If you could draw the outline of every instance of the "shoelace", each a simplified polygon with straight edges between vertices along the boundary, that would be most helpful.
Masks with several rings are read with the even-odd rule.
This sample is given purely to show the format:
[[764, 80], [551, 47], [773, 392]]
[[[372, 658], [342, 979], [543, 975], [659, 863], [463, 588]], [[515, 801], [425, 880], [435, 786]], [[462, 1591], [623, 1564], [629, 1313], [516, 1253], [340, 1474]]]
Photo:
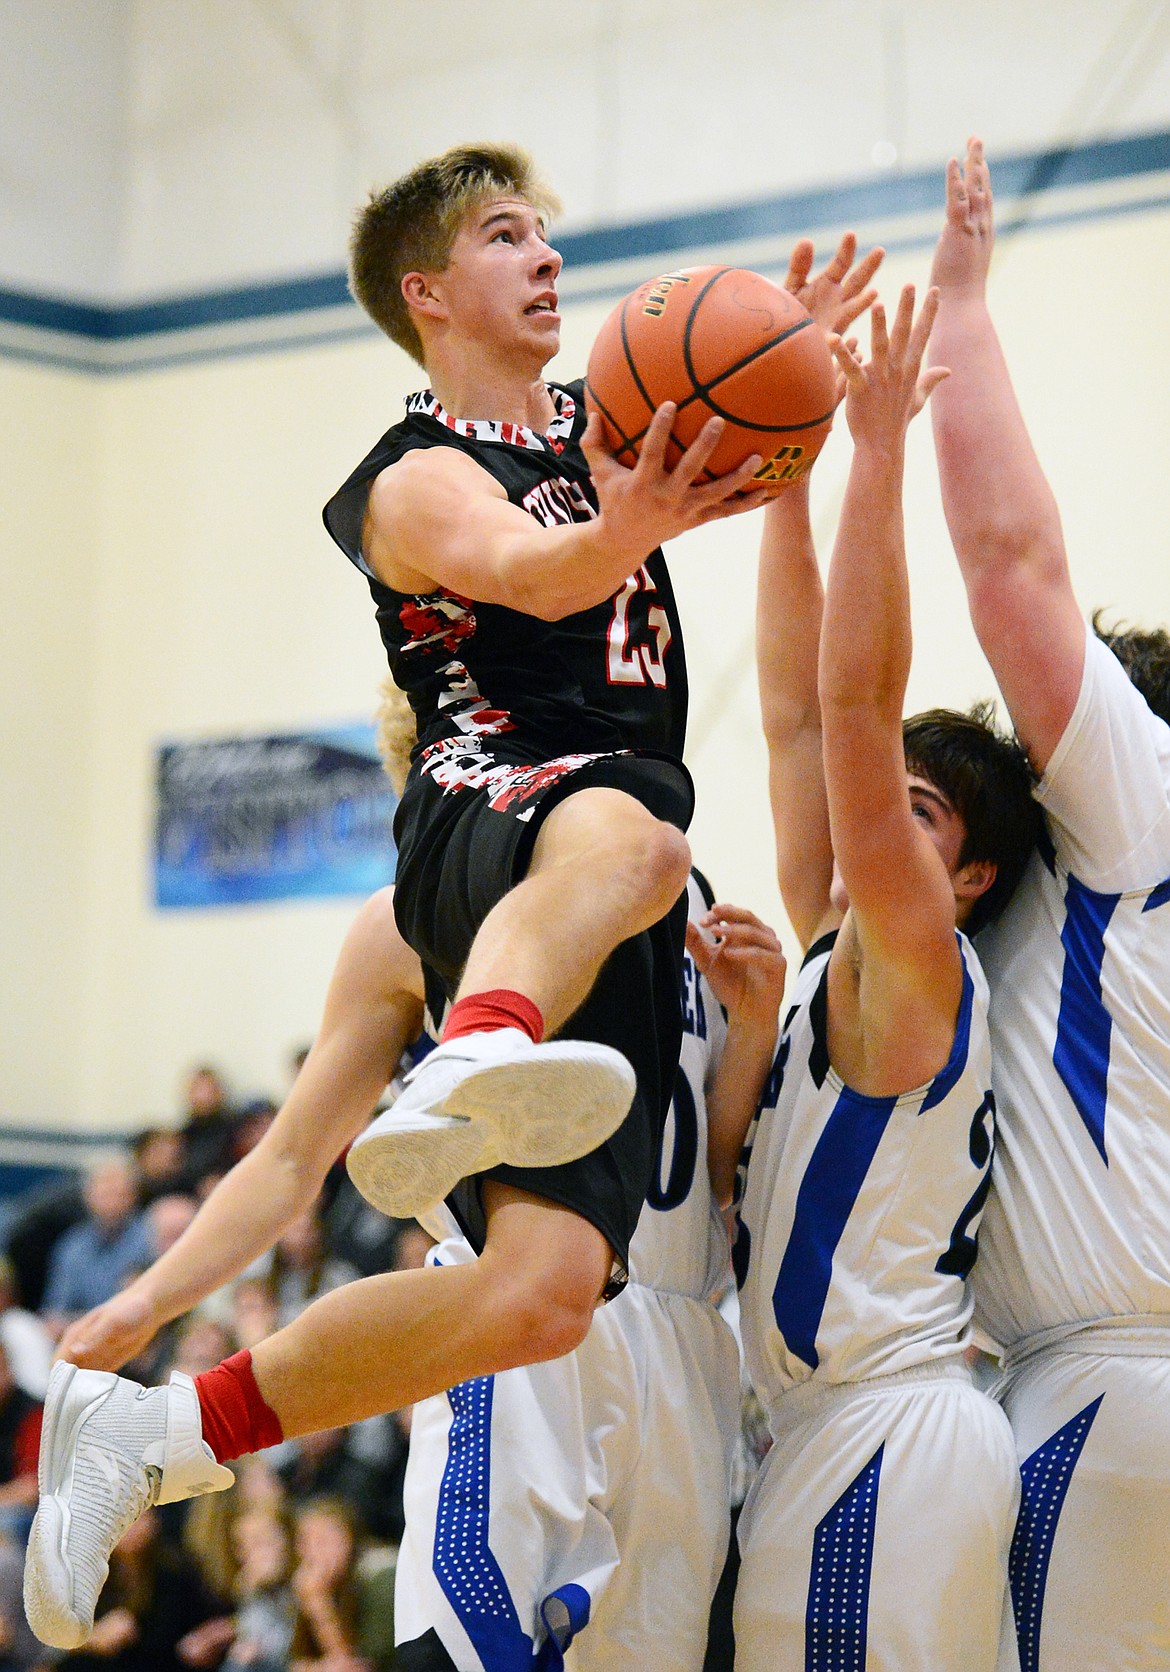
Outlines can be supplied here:
[[134, 1483], [130, 1490], [130, 1501], [116, 1522], [111, 1548], [118, 1543], [129, 1528], [146, 1510], [154, 1505], [161, 1487], [162, 1471], [160, 1467], [148, 1464], [138, 1465], [130, 1464], [131, 1468], [142, 1468], [142, 1479]]

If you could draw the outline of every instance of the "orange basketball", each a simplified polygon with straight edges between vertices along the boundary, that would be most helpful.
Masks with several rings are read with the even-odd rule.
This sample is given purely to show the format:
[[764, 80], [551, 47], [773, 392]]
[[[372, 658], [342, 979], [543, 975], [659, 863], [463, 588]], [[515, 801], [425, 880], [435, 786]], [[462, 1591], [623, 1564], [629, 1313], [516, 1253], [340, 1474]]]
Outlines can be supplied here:
[[668, 273], [637, 288], [615, 308], [600, 329], [589, 358], [585, 388], [587, 403], [601, 414], [608, 444], [620, 463], [633, 466], [655, 409], [669, 399], [678, 407], [666, 453], [671, 469], [711, 415], [722, 417], [726, 427], [700, 479], [708, 480], [734, 469], [754, 452], [765, 460], [754, 481], [780, 487], [806, 473], [823, 445], [832, 423], [837, 378], [834, 361], [823, 333], [796, 297], [754, 271], [708, 265]]

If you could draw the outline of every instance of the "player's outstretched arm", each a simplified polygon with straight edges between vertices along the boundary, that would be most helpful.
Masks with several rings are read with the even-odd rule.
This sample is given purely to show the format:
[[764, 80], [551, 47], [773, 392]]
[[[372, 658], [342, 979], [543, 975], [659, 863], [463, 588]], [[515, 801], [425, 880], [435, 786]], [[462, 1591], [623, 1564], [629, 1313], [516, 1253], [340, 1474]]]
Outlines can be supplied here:
[[[833, 863], [824, 782], [817, 672], [823, 593], [809, 516], [808, 477], [786, 488], [769, 500], [764, 519], [757, 589], [757, 663], [763, 727], [768, 748], [770, 801], [775, 835], [778, 878], [785, 907], [802, 948], [840, 920], [829, 899]], [[825, 332], [842, 333], [873, 304], [877, 294], [870, 284], [884, 256], [879, 246], [856, 263], [857, 236], [847, 231], [823, 271], [813, 276], [814, 246], [808, 238], [794, 246], [785, 283]]]
[[918, 822], [932, 811], [908, 792], [902, 733], [902, 712], [911, 656], [910, 607], [904, 545], [902, 494], [905, 438], [908, 426], [946, 370], [920, 371], [938, 297], [930, 291], [915, 321], [913, 286], [904, 287], [891, 331], [880, 303], [872, 311], [872, 359], [864, 367], [849, 346], [836, 339], [835, 352], [847, 380], [846, 414], [855, 446], [826, 588], [819, 671], [826, 784], [833, 851], [850, 907], [845, 928], [835, 947], [830, 972], [830, 1036], [834, 1033], [833, 1001], [839, 997], [837, 1022], [853, 1040], [852, 1062], [864, 1064], [870, 1081], [855, 1088], [879, 1095], [907, 1089], [935, 1073], [949, 1053], [963, 974], [954, 933], [955, 899], [944, 861]]
[[376, 575], [395, 590], [424, 594], [440, 586], [485, 603], [501, 604], [550, 621], [607, 600], [662, 542], [709, 521], [755, 508], [766, 500], [766, 493], [746, 491], [761, 460], [755, 455], [736, 470], [705, 484], [697, 480], [723, 429], [722, 419], [711, 419], [672, 471], [666, 467], [667, 445], [675, 409], [669, 402], [655, 413], [633, 470], [620, 465], [604, 447], [600, 419], [592, 414], [582, 439], [600, 506], [596, 519], [547, 529], [507, 499], [501, 486], [468, 456], [446, 448], [415, 450], [380, 474], [371, 489], [362, 540], [367, 560]]
[[932, 419], [946, 517], [967, 589], [973, 624], [1000, 686], [1017, 731], [1037, 770], [1043, 772], [1073, 712], [1081, 684], [1086, 629], [1072, 589], [1058, 509], [1031, 443], [987, 303], [987, 279], [995, 237], [990, 176], [980, 140], [971, 139], [962, 168], [954, 158], [948, 165], [946, 220], [935, 253], [931, 281], [939, 290], [939, 311], [931, 342], [931, 357], [953, 373], [932, 402]]
[[315, 1199], [331, 1165], [368, 1121], [406, 1046], [418, 1035], [422, 1018], [421, 970], [416, 956], [401, 939], [392, 916], [392, 890], [385, 888], [366, 902], [346, 937], [329, 988], [321, 1028], [286, 1102], [260, 1143], [221, 1180], [177, 1243], [126, 1289], [70, 1326], [62, 1340], [58, 1355], [89, 1368], [116, 1370], [145, 1346], [161, 1326], [203, 1300], [271, 1247], [290, 1222]]
[[775, 1052], [787, 965], [777, 934], [746, 908], [716, 903], [698, 924], [687, 922], [687, 949], [728, 1015], [727, 1035], [707, 1097], [708, 1121], [708, 1166], [712, 1189], [720, 1208], [731, 1205], [736, 1171], [747, 1130], [759, 1103]]
[[768, 753], [770, 802], [775, 835], [777, 871], [784, 906], [803, 949], [840, 918], [829, 905], [833, 862], [824, 776], [820, 706], [817, 681], [823, 593], [809, 516], [807, 477], [778, 493], [765, 511], [758, 572], [756, 639], [761, 713]]

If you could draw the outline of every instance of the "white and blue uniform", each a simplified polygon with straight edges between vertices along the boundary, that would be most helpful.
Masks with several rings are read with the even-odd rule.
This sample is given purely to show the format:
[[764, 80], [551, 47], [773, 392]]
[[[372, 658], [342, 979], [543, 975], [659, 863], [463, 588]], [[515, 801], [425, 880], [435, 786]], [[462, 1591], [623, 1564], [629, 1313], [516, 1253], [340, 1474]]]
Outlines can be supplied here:
[[990, 1672], [996, 1663], [1018, 1482], [1010, 1429], [993, 1402], [975, 1390], [963, 1360], [972, 1308], [967, 1279], [988, 1187], [995, 1131], [985, 979], [969, 942], [959, 937], [965, 975], [951, 1058], [929, 1084], [896, 1097], [863, 1096], [841, 1083], [827, 1049], [827, 976], [833, 936], [814, 944], [803, 965], [751, 1146], [736, 1254], [747, 1370], [767, 1414], [774, 1443], [749, 1494], [739, 1526], [742, 1561], [736, 1605], [737, 1672]]
[[[583, 1345], [561, 1359], [477, 1379], [415, 1406], [405, 1490], [406, 1530], [398, 1561], [395, 1607], [399, 1662], [411, 1672], [541, 1672], [562, 1666], [586, 1672], [700, 1672], [705, 1652], [709, 1606], [728, 1549], [730, 1464], [739, 1429], [739, 1360], [734, 1335], [707, 1298], [727, 1280], [728, 1239], [709, 1187], [705, 1098], [727, 1031], [722, 1009], [687, 957], [683, 977], [684, 1034], [678, 1079], [655, 1177], [630, 1248], [631, 1283], [596, 1314]], [[474, 1259], [469, 1243], [438, 1222], [426, 1227], [443, 1238], [430, 1257], [441, 1264]], [[690, 914], [700, 916], [708, 904], [692, 879]]]
[[1109, 649], [1089, 632], [1079, 701], [1035, 793], [1045, 812], [1048, 837], [1003, 917], [979, 937], [989, 979], [1000, 1144], [975, 1283], [979, 1322], [1005, 1350], [1006, 1376], [999, 1392], [1016, 1434], [1025, 1491], [1012, 1555], [1011, 1580], [1022, 1672], [1127, 1672], [1170, 1667], [1170, 1076], [1170, 728], [1152, 712]]

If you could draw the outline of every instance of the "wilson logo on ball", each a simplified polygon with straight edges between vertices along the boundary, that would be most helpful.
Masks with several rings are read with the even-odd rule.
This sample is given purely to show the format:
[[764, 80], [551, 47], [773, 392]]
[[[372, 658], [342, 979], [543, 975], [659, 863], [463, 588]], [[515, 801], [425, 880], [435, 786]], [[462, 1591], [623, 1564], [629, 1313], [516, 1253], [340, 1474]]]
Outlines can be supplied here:
[[652, 317], [661, 317], [665, 310], [667, 297], [673, 287], [680, 284], [685, 285], [691, 283], [690, 278], [684, 271], [665, 275], [650, 287], [642, 307], [643, 314]]
[[798, 446], [783, 446], [773, 458], [765, 462], [752, 478], [753, 483], [764, 485], [772, 483], [781, 484], [796, 480], [808, 472], [814, 460], [805, 457], [805, 450]]

